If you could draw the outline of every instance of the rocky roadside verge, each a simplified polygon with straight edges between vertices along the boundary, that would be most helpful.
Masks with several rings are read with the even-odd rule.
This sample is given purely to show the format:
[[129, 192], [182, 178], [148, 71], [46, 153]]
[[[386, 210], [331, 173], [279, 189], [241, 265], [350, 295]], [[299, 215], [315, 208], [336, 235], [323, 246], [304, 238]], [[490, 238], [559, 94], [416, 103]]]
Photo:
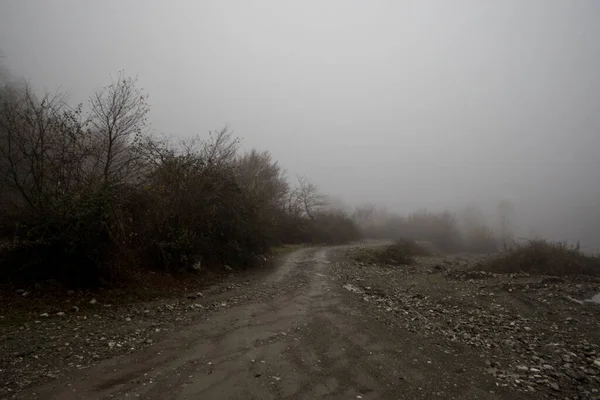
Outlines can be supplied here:
[[[300, 279], [272, 283], [264, 279], [274, 270], [267, 266], [260, 271], [231, 274], [221, 282], [179, 294], [173, 297], [147, 302], [112, 304], [100, 297], [73, 295], [72, 299], [66, 298], [45, 307], [36, 306], [36, 310], [9, 317], [0, 314], [0, 399], [19, 398], [19, 393], [25, 388], [67, 375], [73, 370], [87, 368], [103, 360], [133, 352], [149, 346], [160, 346], [161, 338], [173, 331], [183, 329], [197, 321], [209, 319], [214, 313], [251, 301], [267, 301], [277, 294], [285, 293], [291, 286], [300, 287], [306, 283]], [[35, 297], [35, 293], [29, 293], [25, 296]]]
[[205, 301], [201, 292], [193, 293], [181, 298], [138, 304], [115, 306], [98, 302], [94, 297], [88, 301], [90, 306], [81, 311], [78, 305], [62, 311], [45, 312], [35, 316], [26, 316], [24, 321], [16, 325], [11, 323], [0, 328], [0, 398], [15, 398], [22, 389], [49, 379], [56, 379], [74, 369], [84, 369], [104, 359], [132, 352], [152, 345], [177, 327], [184, 326], [199, 318], [206, 318], [213, 312], [245, 300], [243, 296], [236, 296], [235, 292], [240, 292], [241, 286], [232, 283], [227, 289], [230, 295], [227, 301]]
[[600, 279], [591, 277], [560, 278], [522, 274], [494, 274], [476, 270], [481, 257], [469, 256], [448, 256], [442, 257], [420, 258], [414, 266], [397, 266], [368, 265], [347, 259], [330, 265], [332, 273], [346, 290], [353, 293], [378, 312], [394, 328], [410, 334], [439, 338], [449, 343], [458, 343], [474, 348], [485, 361], [488, 373], [492, 375], [499, 387], [524, 393], [533, 398], [600, 399], [600, 304], [583, 301], [600, 291]]

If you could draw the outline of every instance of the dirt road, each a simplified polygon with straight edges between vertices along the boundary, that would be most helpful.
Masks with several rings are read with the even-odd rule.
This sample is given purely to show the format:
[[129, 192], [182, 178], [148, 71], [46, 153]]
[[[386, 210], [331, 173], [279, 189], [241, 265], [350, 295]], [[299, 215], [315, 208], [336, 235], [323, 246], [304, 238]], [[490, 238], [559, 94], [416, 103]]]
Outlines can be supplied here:
[[130, 398], [161, 399], [414, 399], [444, 398], [469, 399], [520, 398], [518, 393], [503, 393], [485, 370], [485, 361], [472, 349], [448, 345], [440, 339], [390, 328], [353, 293], [343, 288], [340, 282], [330, 275], [329, 265], [342, 255], [340, 248], [306, 248], [288, 255], [273, 272], [246, 289], [250, 291], [272, 288], [267, 295], [223, 310], [166, 336], [161, 340], [140, 351], [106, 360], [20, 394], [19, 398], [48, 399], [112, 399]]

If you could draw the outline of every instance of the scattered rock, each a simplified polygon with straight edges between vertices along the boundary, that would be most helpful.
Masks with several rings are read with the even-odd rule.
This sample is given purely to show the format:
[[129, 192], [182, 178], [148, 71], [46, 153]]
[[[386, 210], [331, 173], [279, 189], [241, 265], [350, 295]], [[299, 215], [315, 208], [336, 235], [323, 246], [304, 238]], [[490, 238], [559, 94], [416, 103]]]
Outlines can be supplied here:
[[577, 304], [582, 305], [584, 304], [584, 302], [580, 300], [573, 298], [570, 296], [565, 296], [566, 299]]
[[586, 379], [585, 375], [582, 373], [577, 371], [571, 370], [567, 370], [566, 373], [566, 375], [578, 381], [582, 381]]
[[[448, 263], [432, 260], [428, 266], [413, 265], [395, 269], [373, 265], [362, 267], [357, 263], [350, 265], [335, 262], [322, 266], [339, 275], [343, 288], [365, 300], [364, 307], [374, 312], [379, 320], [410, 334], [422, 336], [425, 350], [427, 341], [433, 340], [450, 355], [463, 346], [472, 348], [486, 360], [484, 371], [491, 374], [499, 387], [544, 396], [583, 400], [595, 399], [600, 391], [600, 344], [594, 336], [586, 334], [598, 328], [600, 308], [590, 305], [580, 307], [564, 297], [584, 298], [597, 289], [599, 281], [581, 280], [583, 286], [577, 288], [569, 277], [558, 281], [521, 274], [505, 275], [463, 272], [471, 267], [462, 262]], [[28, 322], [16, 326], [8, 342], [17, 343], [8, 354], [0, 352], [0, 357], [6, 360], [0, 369], [11, 371], [9, 381], [1, 385], [14, 390], [23, 382], [33, 382], [57, 371], [64, 372], [151, 345], [158, 340], [154, 332], [167, 332], [194, 318], [220, 310], [228, 304], [237, 304], [242, 297], [255, 295], [239, 290], [246, 284], [229, 284], [207, 289], [206, 295], [236, 289], [236, 297], [209, 301], [204, 306], [181, 297], [156, 304], [116, 305], [111, 308], [93, 307], [90, 313], [72, 314], [67, 318], [42, 319], [38, 325]], [[36, 343], [34, 351], [22, 357], [15, 356], [16, 350], [22, 351]], [[68, 311], [71, 304], [80, 302], [77, 297], [71, 297], [63, 308]], [[459, 379], [465, 379], [465, 368], [454, 369]], [[202, 297], [202, 292], [192, 293], [192, 299]], [[135, 320], [135, 324], [122, 324], [126, 319]], [[70, 310], [80, 312], [79, 307], [73, 305]], [[260, 297], [272, 299], [271, 292]], [[432, 276], [425, 272], [430, 270], [438, 271]], [[252, 366], [267, 367], [258, 362]], [[97, 305], [96, 298], [88, 302]], [[258, 379], [264, 372], [254, 374]], [[268, 379], [273, 384], [279, 379]], [[444, 268], [435, 268], [436, 262]]]
[[346, 284], [342, 286], [344, 287], [343, 288], [351, 292], [359, 294], [363, 293], [363, 291], [359, 288], [351, 284]]
[[[576, 395], [582, 386], [587, 393], [600, 393], [600, 359], [595, 352], [600, 346], [595, 332], [600, 321], [600, 311], [589, 307], [574, 307], [572, 303], [581, 304], [578, 300], [597, 290], [600, 279], [595, 277], [584, 277], [553, 279], [525, 274], [496, 274], [474, 270], [474, 263], [444, 263], [433, 257], [406, 268], [391, 270], [386, 266], [374, 265], [364, 268], [358, 263], [343, 261], [331, 266], [332, 272], [338, 275], [344, 289], [358, 295], [373, 309], [382, 313], [376, 316], [391, 326], [397, 326], [404, 331], [438, 341], [442, 337], [451, 343], [455, 342], [475, 348], [479, 354], [487, 359], [485, 371], [495, 376], [497, 385], [528, 393], [543, 391], [542, 387], [560, 392], [562, 398], [585, 400], [600, 400], [600, 396], [595, 397]], [[377, 287], [376, 293], [370, 290], [363, 292], [359, 287]], [[429, 277], [429, 269], [438, 271], [434, 279]], [[509, 367], [505, 370], [501, 369], [498, 360]], [[443, 271], [434, 267], [440, 264], [444, 266]], [[585, 283], [572, 283], [578, 280]], [[566, 297], [573, 299], [565, 302]]]

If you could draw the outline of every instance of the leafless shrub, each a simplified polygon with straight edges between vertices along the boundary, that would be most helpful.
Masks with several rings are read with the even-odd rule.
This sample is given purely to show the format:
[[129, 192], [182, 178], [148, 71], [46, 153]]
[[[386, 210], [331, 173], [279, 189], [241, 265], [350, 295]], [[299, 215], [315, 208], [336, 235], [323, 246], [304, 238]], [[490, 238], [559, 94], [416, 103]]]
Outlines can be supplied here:
[[[130, 191], [121, 185], [136, 172], [131, 168], [139, 158], [127, 137], [134, 134], [135, 118], [126, 117], [133, 103], [140, 105], [144, 99], [120, 94], [124, 89], [118, 85], [109, 87], [104, 94], [97, 93], [96, 112], [86, 119], [82, 114], [82, 107], [70, 108], [64, 95], [45, 95], [39, 98], [26, 86], [6, 87], [0, 111], [0, 178], [4, 189], [0, 200], [3, 206], [1, 233], [5, 241], [10, 240], [13, 251], [4, 258], [7, 264], [24, 264], [28, 272], [21, 275], [54, 274], [77, 277], [81, 274], [87, 277], [98, 277], [100, 268], [110, 270], [126, 235], [120, 206]], [[105, 112], [106, 130], [101, 129], [99, 110]], [[41, 263], [27, 256], [34, 252], [42, 255]], [[43, 263], [56, 263], [54, 268], [44, 268]], [[103, 102], [110, 98], [112, 102], [107, 105]]]
[[351, 217], [344, 212], [328, 205], [326, 196], [321, 193], [316, 185], [312, 183], [305, 177], [297, 176], [297, 186], [288, 193], [284, 200], [285, 217], [282, 226], [281, 236], [288, 242], [297, 243], [340, 244], [358, 240], [363, 237], [358, 227]]
[[149, 108], [147, 102], [147, 95], [137, 88], [135, 79], [129, 78], [120, 73], [117, 79], [104, 88], [95, 92], [90, 99], [90, 108], [91, 112], [89, 122], [91, 126], [92, 135], [90, 139], [94, 150], [93, 171], [101, 175], [104, 183], [116, 184], [139, 177], [141, 173], [141, 155], [138, 148], [146, 129]]
[[414, 264], [415, 257], [422, 256], [431, 256], [430, 251], [413, 240], [405, 239], [395, 241], [392, 245], [381, 247], [369, 247], [356, 249], [350, 251], [350, 257], [357, 261], [366, 263], [375, 264], [406, 265]]
[[323, 244], [341, 244], [356, 241], [362, 238], [360, 231], [356, 225], [348, 215], [341, 211], [330, 210], [321, 212], [313, 216], [314, 217], [305, 223], [305, 231], [309, 242]]
[[268, 237], [269, 242], [278, 244], [283, 243], [282, 230], [286, 217], [286, 206], [290, 189], [284, 171], [268, 152], [260, 152], [255, 149], [236, 158], [235, 163], [236, 180], [254, 206], [257, 214], [258, 222]]
[[[27, 84], [24, 88], [5, 88], [2, 104], [0, 110], [0, 178], [3, 190], [2, 203], [9, 211], [32, 214], [38, 214], [58, 207], [65, 202], [65, 194], [70, 191], [79, 191], [83, 189], [83, 172], [81, 165], [87, 154], [87, 148], [82, 144], [86, 133], [80, 117], [81, 109], [70, 109], [66, 103], [64, 96], [47, 94], [38, 100]], [[62, 212], [70, 212], [67, 208]]]
[[315, 214], [319, 212], [326, 204], [325, 198], [319, 191], [318, 187], [312, 183], [305, 177], [301, 176], [297, 176], [297, 181], [298, 185], [292, 193], [294, 208], [298, 210], [302, 215], [312, 220], [315, 220]]
[[563, 276], [574, 275], [600, 275], [600, 257], [584, 254], [577, 246], [573, 246], [560, 242], [551, 242], [540, 238], [523, 243], [516, 243], [508, 249], [482, 265], [483, 270], [500, 273], [517, 273], [522, 272], [536, 274]]

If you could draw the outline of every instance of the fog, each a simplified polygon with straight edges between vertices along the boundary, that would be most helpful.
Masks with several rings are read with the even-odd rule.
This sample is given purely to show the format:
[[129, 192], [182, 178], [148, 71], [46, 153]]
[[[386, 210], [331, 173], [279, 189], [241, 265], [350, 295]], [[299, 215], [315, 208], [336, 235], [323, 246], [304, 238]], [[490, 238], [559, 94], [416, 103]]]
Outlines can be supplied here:
[[177, 136], [203, 134], [228, 124], [243, 141], [243, 147], [269, 150], [291, 174], [304, 174], [326, 192], [352, 206], [371, 202], [402, 213], [418, 209], [458, 209], [472, 203], [491, 213], [500, 200], [509, 200], [516, 206], [518, 233], [580, 242], [587, 248], [600, 249], [600, 71], [600, 3], [596, 1], [531, 0], [491, 1], [352, 1], [348, 0], [260, 1], [79, 1], [13, 0], [0, 3], [0, 48], [11, 74], [29, 79], [38, 90], [66, 90], [74, 102], [84, 101], [94, 89], [106, 84], [119, 70], [139, 78], [139, 83], [150, 96], [152, 128], [156, 133]]

